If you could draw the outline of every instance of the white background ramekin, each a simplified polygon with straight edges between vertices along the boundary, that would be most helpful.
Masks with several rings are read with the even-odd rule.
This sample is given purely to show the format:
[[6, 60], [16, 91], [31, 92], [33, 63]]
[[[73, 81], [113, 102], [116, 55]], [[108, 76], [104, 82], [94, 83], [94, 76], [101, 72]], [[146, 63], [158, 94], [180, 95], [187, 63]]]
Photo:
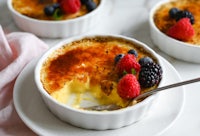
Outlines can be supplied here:
[[31, 18], [21, 14], [14, 9], [12, 5], [12, 0], [8, 0], [7, 3], [9, 9], [17, 26], [24, 31], [32, 33], [40, 37], [49, 38], [63, 38], [77, 35], [85, 33], [91, 31], [96, 25], [97, 27], [102, 18], [101, 17], [102, 9], [103, 11], [104, 7], [105, 0], [101, 0], [101, 1], [97, 8], [91, 12], [83, 16], [72, 19], [67, 20], [55, 21], [51, 21], [39, 20]]
[[167, 0], [164, 0], [159, 2], [151, 9], [149, 18], [150, 28], [150, 32], [153, 43], [161, 50], [167, 54], [175, 58], [186, 61], [196, 63], [200, 63], [200, 46], [198, 45], [194, 45], [183, 42], [172, 38], [161, 32], [156, 26], [153, 18], [156, 10], [162, 5], [171, 1]]
[[[123, 38], [124, 39], [132, 42], [137, 45], [142, 47], [149, 52], [158, 59], [158, 63], [163, 67], [163, 63], [155, 52], [146, 45], [134, 39], [118, 35], [87, 35], [89, 36], [84, 36], [72, 37], [65, 40], [59, 43], [47, 51], [39, 60], [36, 66], [35, 71], [35, 82], [42, 97], [48, 108], [59, 118], [64, 121], [68, 122], [68, 123], [82, 128], [100, 130], [111, 129], [115, 129], [132, 124], [146, 117], [151, 109], [151, 108], [159, 94], [156, 94], [147, 98], [141, 102], [133, 106], [128, 107], [123, 109], [113, 111], [109, 111], [103, 112], [93, 111], [81, 110], [73, 108], [64, 104], [59, 103], [45, 91], [42, 84], [40, 80], [40, 71], [43, 63], [48, 56], [50, 54], [55, 50], [61, 47], [66, 44], [71, 42], [75, 40], [79, 40], [85, 37], [105, 36], [106, 37], [110, 36], [111, 37]], [[159, 86], [163, 86], [162, 85], [164, 78], [162, 78], [161, 82], [160, 82]], [[164, 73], [165, 73], [163, 68], [163, 76], [164, 77]]]

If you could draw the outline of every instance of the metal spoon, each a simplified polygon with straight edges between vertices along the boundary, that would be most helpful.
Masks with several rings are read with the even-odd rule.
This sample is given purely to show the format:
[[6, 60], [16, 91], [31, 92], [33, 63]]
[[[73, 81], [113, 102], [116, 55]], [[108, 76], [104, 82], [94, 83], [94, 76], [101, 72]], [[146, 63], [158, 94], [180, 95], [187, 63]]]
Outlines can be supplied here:
[[[158, 92], [172, 88], [173, 88], [189, 84], [194, 83], [200, 81], [200, 78], [196, 78], [194, 79], [193, 79], [185, 81], [172, 84], [161, 87], [155, 89], [142, 94], [132, 99], [128, 105], [128, 106], [131, 105], [133, 104], [131, 103], [138, 102], [140, 100], [145, 98]], [[109, 111], [116, 110], [121, 108], [123, 108], [118, 105], [114, 104], [109, 104], [107, 105], [100, 105], [88, 107], [85, 107], [82, 109], [86, 110], [101, 111], [105, 110]]]

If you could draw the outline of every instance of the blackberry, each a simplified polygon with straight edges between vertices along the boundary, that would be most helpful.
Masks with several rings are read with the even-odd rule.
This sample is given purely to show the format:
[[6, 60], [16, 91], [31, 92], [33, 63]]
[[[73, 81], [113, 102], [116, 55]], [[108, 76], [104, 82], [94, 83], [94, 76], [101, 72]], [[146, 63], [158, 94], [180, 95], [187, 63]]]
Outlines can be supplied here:
[[128, 52], [128, 54], [133, 54], [136, 58], [138, 55], [138, 54], [136, 50], [132, 49], [131, 48]]
[[153, 62], [152, 58], [148, 57], [144, 57], [140, 59], [139, 58], [139, 63], [141, 66], [151, 62]]
[[178, 11], [177, 15], [176, 13], [176, 19], [175, 17], [176, 21], [180, 21], [179, 20], [186, 17], [190, 19], [190, 23], [193, 24], [194, 24], [195, 20], [193, 14], [190, 12], [186, 10], [182, 10], [184, 11]]
[[148, 62], [150, 63], [146, 63], [145, 65], [142, 65], [139, 75], [139, 82], [141, 86], [141, 87], [146, 88], [151, 87], [158, 84], [160, 81], [162, 77], [162, 69], [160, 65], [155, 63], [156, 62]]

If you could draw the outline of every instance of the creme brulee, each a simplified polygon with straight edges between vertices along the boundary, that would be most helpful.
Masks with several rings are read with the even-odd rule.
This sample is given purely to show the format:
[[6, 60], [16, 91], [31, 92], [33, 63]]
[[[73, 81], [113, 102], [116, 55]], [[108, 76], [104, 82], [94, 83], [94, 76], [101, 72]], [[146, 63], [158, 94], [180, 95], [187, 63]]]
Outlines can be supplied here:
[[200, 45], [200, 10], [200, 0], [172, 0], [160, 6], [156, 11], [154, 16], [154, 20], [155, 24], [159, 30], [163, 32], [164, 33], [166, 33], [169, 28], [173, 26], [176, 22], [177, 21], [171, 18], [170, 18], [169, 14], [169, 10], [172, 8], [177, 8], [181, 10], [186, 10], [190, 11], [193, 15], [195, 19], [195, 23], [192, 25], [195, 31], [195, 34], [192, 39], [191, 39], [187, 41], [183, 41], [189, 43], [196, 45]]
[[[119, 38], [107, 37], [107, 38], [98, 36], [100, 37], [87, 38], [80, 40], [64, 45], [50, 54], [43, 64], [40, 74], [42, 83], [45, 90], [54, 98], [61, 103], [67, 104], [73, 107], [80, 108], [84, 103], [88, 103], [107, 104], [116, 104], [122, 107], [126, 107], [128, 103], [128, 100], [123, 99], [118, 95], [117, 90], [117, 83], [119, 79], [118, 75], [115, 69], [114, 59], [117, 54], [126, 53], [131, 49], [135, 49], [138, 53], [137, 60], [145, 56], [149, 56], [157, 63], [156, 59], [142, 48], [126, 40]], [[111, 85], [111, 93], [107, 94], [104, 86], [108, 84]], [[145, 92], [152, 88], [141, 89], [141, 93]], [[152, 87], [155, 88], [156, 86]]]
[[[12, 0], [12, 4], [14, 9], [23, 15], [36, 19], [41, 20], [54, 20], [56, 19], [51, 16], [49, 16], [45, 15], [44, 10], [45, 6], [52, 4], [58, 1], [56, 0]], [[60, 20], [64, 20], [76, 18], [84, 15], [88, 13], [88, 11], [85, 5], [82, 5], [79, 11], [75, 13], [71, 14], [63, 14], [61, 18], [58, 19]], [[100, 2], [100, 0], [94, 0], [94, 1], [98, 6]]]

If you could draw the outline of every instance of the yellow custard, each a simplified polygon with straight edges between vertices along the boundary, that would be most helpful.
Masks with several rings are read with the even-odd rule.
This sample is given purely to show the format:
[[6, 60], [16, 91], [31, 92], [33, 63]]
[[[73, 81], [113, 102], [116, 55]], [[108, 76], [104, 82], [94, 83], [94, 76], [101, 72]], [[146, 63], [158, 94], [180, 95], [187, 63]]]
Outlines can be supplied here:
[[[157, 61], [155, 58], [142, 48], [127, 40], [124, 40], [120, 38], [107, 37], [107, 38], [98, 36], [100, 37], [87, 38], [73, 42], [63, 46], [52, 53], [49, 56], [45, 61], [42, 67], [40, 74], [42, 83], [45, 90], [54, 98], [61, 103], [67, 104], [73, 107], [80, 108], [84, 103], [99, 104], [116, 104], [122, 107], [126, 107], [129, 101], [121, 98], [117, 92], [117, 84], [119, 79], [114, 62], [115, 55], [123, 53], [125, 54], [131, 49], [135, 49], [138, 53], [137, 60], [145, 56], [150, 56], [156, 63]], [[145, 92], [156, 87], [155, 85], [153, 88], [142, 88], [141, 93]]]
[[192, 25], [195, 31], [195, 34], [192, 39], [191, 39], [187, 41], [183, 41], [185, 42], [196, 45], [200, 45], [200, 10], [200, 0], [172, 0], [162, 5], [157, 9], [155, 13], [154, 18], [155, 25], [156, 25], [158, 29], [164, 33], [166, 33], [169, 28], [173, 26], [176, 22], [175, 19], [170, 18], [169, 14], [169, 10], [172, 8], [177, 8], [181, 10], [186, 10], [190, 11], [193, 15], [195, 19], [195, 23]]

